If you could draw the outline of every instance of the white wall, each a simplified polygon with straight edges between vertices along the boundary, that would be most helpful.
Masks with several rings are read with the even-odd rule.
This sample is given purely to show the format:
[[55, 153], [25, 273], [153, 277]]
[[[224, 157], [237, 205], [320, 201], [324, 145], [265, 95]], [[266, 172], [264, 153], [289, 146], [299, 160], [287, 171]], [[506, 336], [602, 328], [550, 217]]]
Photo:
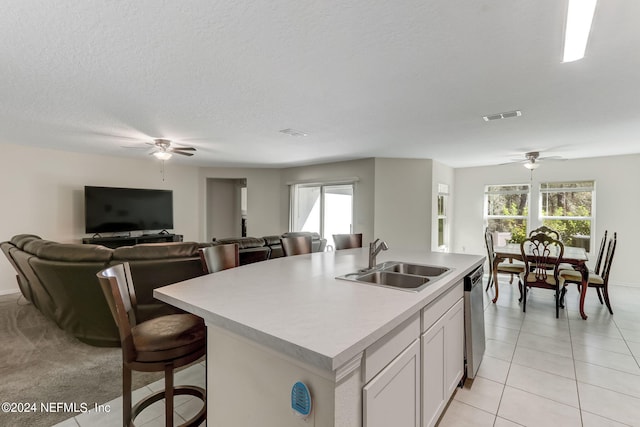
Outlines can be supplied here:
[[[610, 279], [613, 283], [626, 284], [640, 284], [634, 267], [637, 243], [640, 239], [640, 229], [638, 225], [638, 213], [640, 209], [640, 155], [630, 155], [562, 161], [549, 161], [542, 164], [533, 174], [533, 186], [538, 187], [540, 182], [594, 180], [596, 184], [594, 239], [597, 245], [605, 230], [618, 232], [618, 242]], [[530, 172], [519, 164], [497, 166], [455, 169], [454, 217], [452, 238], [454, 251], [478, 254], [485, 254], [483, 237], [484, 221], [483, 216], [484, 186], [490, 184], [528, 183], [530, 179]]]
[[[79, 244], [84, 236], [84, 185], [163, 189], [173, 190], [174, 208], [174, 231], [178, 234], [183, 234], [185, 240], [198, 240], [201, 233], [199, 226], [201, 216], [198, 209], [198, 168], [179, 166], [167, 161], [165, 167], [165, 181], [161, 180], [160, 163], [152, 159], [137, 159], [101, 156], [27, 147], [10, 144], [0, 144], [0, 197], [2, 201], [2, 219], [0, 223], [0, 240], [8, 240], [14, 235], [24, 233], [36, 234], [47, 240]], [[3, 255], [0, 259], [0, 294], [18, 291], [14, 270]]]
[[281, 174], [281, 209], [282, 215], [281, 228], [282, 232], [288, 231], [289, 203], [289, 184], [305, 182], [320, 182], [345, 178], [358, 178], [354, 190], [354, 233], [363, 233], [363, 243], [374, 239], [374, 189], [375, 185], [374, 164], [374, 159], [358, 160], [282, 169]]
[[399, 247], [411, 249], [431, 249], [432, 207], [432, 170], [433, 161], [426, 159], [401, 159], [375, 158], [375, 210], [374, 228], [376, 236], [386, 241], [390, 247]]

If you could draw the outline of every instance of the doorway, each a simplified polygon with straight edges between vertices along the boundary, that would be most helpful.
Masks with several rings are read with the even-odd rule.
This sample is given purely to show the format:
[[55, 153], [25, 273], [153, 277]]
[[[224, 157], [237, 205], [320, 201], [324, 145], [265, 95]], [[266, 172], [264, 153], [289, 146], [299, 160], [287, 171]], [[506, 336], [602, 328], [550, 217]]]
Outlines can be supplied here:
[[208, 178], [206, 182], [206, 235], [209, 240], [235, 237], [246, 237], [247, 221], [247, 182], [246, 178], [229, 179], [227, 178]]

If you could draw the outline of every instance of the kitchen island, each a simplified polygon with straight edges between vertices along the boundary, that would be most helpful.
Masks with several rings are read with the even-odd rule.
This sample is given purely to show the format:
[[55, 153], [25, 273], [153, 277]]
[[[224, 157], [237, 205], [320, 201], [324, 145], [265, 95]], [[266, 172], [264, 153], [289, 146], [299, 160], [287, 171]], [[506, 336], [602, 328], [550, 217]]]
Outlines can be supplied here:
[[[208, 328], [207, 376], [208, 390], [208, 426], [334, 426], [433, 425], [453, 391], [450, 383], [459, 381], [462, 375], [464, 336], [462, 278], [484, 262], [482, 256], [414, 251], [390, 250], [380, 254], [377, 262], [398, 261], [450, 267], [451, 271], [417, 293], [339, 279], [335, 277], [358, 271], [368, 265], [368, 249], [351, 249], [281, 258], [248, 265], [192, 279], [155, 290], [154, 297], [204, 318]], [[291, 408], [291, 388], [298, 381], [305, 383], [311, 392], [312, 408], [309, 417], [297, 416]], [[436, 405], [431, 397], [433, 381], [444, 383]], [[429, 350], [440, 345], [440, 351]]]

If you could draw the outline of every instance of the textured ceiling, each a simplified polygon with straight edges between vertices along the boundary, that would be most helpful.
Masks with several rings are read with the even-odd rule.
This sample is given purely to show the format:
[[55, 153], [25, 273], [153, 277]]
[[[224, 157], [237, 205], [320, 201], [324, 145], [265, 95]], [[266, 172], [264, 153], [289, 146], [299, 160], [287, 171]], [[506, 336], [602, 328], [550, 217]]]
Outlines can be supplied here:
[[[391, 2], [387, 0], [318, 1], [282, 0], [263, 2], [238, 0], [206, 1], [3, 0], [0, 18], [0, 141], [73, 151], [144, 158], [149, 151], [124, 147], [142, 147], [153, 138], [163, 137], [197, 147], [196, 157], [169, 160], [194, 165], [280, 167], [367, 157], [401, 157], [430, 158], [454, 167], [504, 163], [531, 150], [571, 158], [640, 153], [640, 0], [599, 0], [586, 58], [573, 63], [561, 63], [566, 0], [464, 0]], [[482, 115], [520, 109], [523, 117], [484, 123]], [[288, 127], [308, 133], [307, 137], [294, 137], [278, 132]]]

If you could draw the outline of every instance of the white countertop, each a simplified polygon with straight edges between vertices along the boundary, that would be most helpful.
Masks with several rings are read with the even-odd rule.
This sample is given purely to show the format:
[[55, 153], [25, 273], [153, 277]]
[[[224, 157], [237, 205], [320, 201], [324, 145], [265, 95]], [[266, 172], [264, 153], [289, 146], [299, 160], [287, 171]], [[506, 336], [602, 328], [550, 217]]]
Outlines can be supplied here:
[[335, 277], [356, 271], [368, 265], [368, 248], [363, 248], [279, 258], [247, 265], [192, 279], [153, 290], [156, 298], [202, 317], [207, 323], [216, 325], [285, 354], [325, 370], [334, 371], [347, 362], [455, 284], [484, 260], [483, 256], [419, 251], [388, 250], [379, 254], [376, 262], [401, 261], [450, 267], [455, 270], [418, 293], [335, 279]]

